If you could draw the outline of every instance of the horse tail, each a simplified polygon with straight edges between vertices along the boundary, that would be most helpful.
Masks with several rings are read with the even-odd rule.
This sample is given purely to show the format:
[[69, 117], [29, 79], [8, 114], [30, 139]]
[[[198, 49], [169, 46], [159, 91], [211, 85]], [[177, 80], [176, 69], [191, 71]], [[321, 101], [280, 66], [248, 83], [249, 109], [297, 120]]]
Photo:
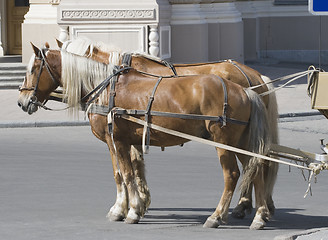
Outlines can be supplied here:
[[[268, 113], [268, 117], [269, 129], [271, 137], [271, 142], [275, 144], [279, 144], [278, 125], [278, 109], [276, 96], [275, 92], [273, 92], [267, 96], [269, 96], [269, 102], [267, 108]], [[279, 165], [278, 163], [270, 161], [268, 164], [268, 169], [267, 167], [265, 186], [266, 184], [266, 190], [268, 195], [272, 195], [274, 185], [276, 181]], [[267, 83], [268, 90], [270, 90], [274, 88], [273, 84], [268, 82], [271, 82], [271, 79], [269, 77], [262, 75], [261, 77], [263, 81], [263, 82]]]
[[[249, 89], [244, 89], [251, 103], [251, 112], [248, 130], [249, 142], [247, 150], [256, 153], [263, 155], [266, 155], [269, 150], [269, 148], [271, 141], [270, 130], [268, 120], [268, 114], [264, 104], [262, 100], [258, 94], [253, 91]], [[254, 178], [260, 173], [263, 172], [264, 161], [260, 158], [256, 157], [252, 157], [249, 161], [247, 166], [245, 166], [244, 170], [243, 179], [240, 187], [242, 194], [248, 191]]]

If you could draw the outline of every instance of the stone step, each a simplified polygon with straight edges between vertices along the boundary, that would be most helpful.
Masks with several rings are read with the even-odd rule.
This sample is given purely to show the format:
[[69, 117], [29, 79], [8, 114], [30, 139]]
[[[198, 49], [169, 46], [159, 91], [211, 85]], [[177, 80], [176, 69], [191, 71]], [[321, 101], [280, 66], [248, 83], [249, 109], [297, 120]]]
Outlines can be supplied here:
[[3, 81], [23, 81], [25, 76], [25, 75], [21, 76], [0, 76], [0, 82]]
[[20, 55], [8, 55], [0, 57], [0, 64], [3, 63], [21, 63], [22, 61], [22, 56]]
[[21, 63], [21, 57], [19, 56], [7, 56], [3, 57], [0, 57], [0, 89], [18, 89], [22, 84], [24, 80], [24, 78], [26, 74], [26, 68], [27, 68], [26, 64]]
[[0, 77], [3, 76], [3, 77], [10, 76], [25, 76], [26, 74], [26, 70], [20, 70], [22, 69], [17, 70], [11, 69], [1, 70], [0, 68]]
[[26, 64], [18, 63], [0, 63], [0, 71], [10, 71], [8, 70], [17, 71], [15, 70], [20, 71], [25, 71], [25, 73], [27, 68]]
[[22, 84], [24, 80], [24, 76], [0, 76], [0, 89], [18, 89]]
[[0, 89], [17, 89], [17, 91], [22, 84], [22, 81], [1, 81], [0, 84]]

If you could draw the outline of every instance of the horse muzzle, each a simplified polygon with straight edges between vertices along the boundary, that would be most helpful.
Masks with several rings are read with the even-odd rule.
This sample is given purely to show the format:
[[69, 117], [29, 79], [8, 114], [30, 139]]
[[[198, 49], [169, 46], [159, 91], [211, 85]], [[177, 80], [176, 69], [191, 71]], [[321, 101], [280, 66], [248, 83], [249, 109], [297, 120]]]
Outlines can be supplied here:
[[38, 110], [37, 99], [35, 96], [30, 96], [32, 97], [20, 97], [18, 100], [18, 106], [25, 112], [26, 112], [30, 115]]

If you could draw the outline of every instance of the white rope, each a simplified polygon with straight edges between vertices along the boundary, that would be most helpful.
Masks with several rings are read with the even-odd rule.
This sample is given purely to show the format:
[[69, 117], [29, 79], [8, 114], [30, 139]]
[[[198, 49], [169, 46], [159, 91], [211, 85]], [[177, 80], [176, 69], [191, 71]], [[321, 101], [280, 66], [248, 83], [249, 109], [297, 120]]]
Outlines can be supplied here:
[[265, 96], [272, 93], [277, 91], [283, 88], [289, 84], [299, 79], [300, 78], [301, 78], [308, 75], [308, 72], [306, 71], [307, 72], [301, 75], [299, 75], [286, 82], [286, 83], [278, 87], [268, 91], [264, 92], [258, 95], [262, 96]]
[[272, 84], [272, 83], [286, 80], [290, 79], [292, 80], [290, 80], [281, 86], [278, 87], [259, 94], [260, 96], [264, 96], [272, 93], [281, 89], [282, 88], [295, 81], [302, 77], [303, 77], [315, 72], [318, 72], [318, 70], [309, 68], [309, 70], [304, 71], [288, 75], [287, 75], [283, 77], [277, 78], [268, 82], [267, 82], [254, 86], [247, 88], [252, 90], [263, 86], [265, 85]]
[[248, 88], [252, 90], [268, 84], [273, 84], [271, 83], [282, 81], [302, 75], [309, 72], [309, 70], [305, 70], [307, 71], [303, 71], [301, 72], [295, 73], [281, 77], [275, 79], [268, 82], [267, 82], [254, 86]]

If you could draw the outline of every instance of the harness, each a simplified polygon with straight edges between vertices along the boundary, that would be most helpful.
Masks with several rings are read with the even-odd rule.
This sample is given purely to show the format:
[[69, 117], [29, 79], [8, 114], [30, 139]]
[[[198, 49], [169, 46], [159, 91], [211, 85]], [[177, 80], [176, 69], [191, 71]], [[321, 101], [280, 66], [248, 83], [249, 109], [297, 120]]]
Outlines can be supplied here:
[[[249, 121], [242, 121], [232, 118], [227, 117], [228, 97], [226, 86], [222, 78], [219, 78], [223, 87], [224, 99], [222, 114], [221, 116], [214, 116], [194, 114], [187, 114], [156, 111], [151, 111], [152, 105], [155, 99], [155, 95], [158, 87], [164, 78], [175, 78], [171, 76], [161, 76], [150, 74], [145, 72], [137, 71], [142, 74], [158, 78], [150, 94], [146, 110], [132, 109], [123, 109], [115, 106], [115, 97], [116, 93], [115, 89], [118, 79], [118, 75], [128, 71], [132, 67], [116, 67], [117, 71], [107, 78], [91, 92], [82, 99], [83, 100], [89, 98], [92, 94], [96, 93], [87, 103], [86, 113], [99, 114], [108, 117], [108, 129], [111, 134], [113, 133], [113, 119], [117, 116], [127, 115], [144, 116], [146, 124], [144, 125], [142, 143], [144, 153], [148, 153], [150, 142], [150, 132], [151, 116], [169, 117], [190, 120], [205, 120], [214, 121], [220, 124], [223, 129], [228, 123], [243, 125], [247, 125]], [[110, 90], [110, 94], [108, 106], [100, 105], [93, 103], [95, 100], [109, 84]]]
[[248, 81], [249, 87], [252, 87], [253, 86], [251, 81], [247, 74], [234, 62], [230, 59], [228, 60], [227, 61], [237, 68], [243, 75], [246, 79]]

